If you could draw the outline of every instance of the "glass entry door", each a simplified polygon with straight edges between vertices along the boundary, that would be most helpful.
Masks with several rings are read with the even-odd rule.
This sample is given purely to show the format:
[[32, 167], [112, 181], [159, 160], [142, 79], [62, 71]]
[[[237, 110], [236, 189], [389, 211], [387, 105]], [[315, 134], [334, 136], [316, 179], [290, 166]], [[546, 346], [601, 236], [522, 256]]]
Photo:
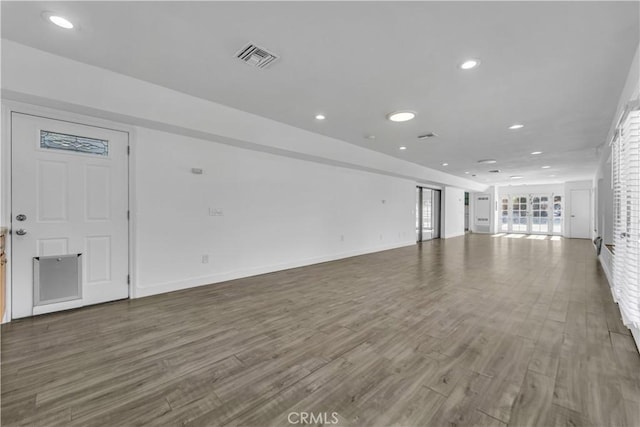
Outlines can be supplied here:
[[416, 192], [416, 237], [417, 241], [425, 241], [440, 237], [440, 190], [428, 189], [430, 188], [417, 187]]
[[550, 195], [532, 195], [531, 198], [530, 210], [531, 216], [530, 215], [529, 234], [550, 234], [551, 229], [550, 228]]
[[562, 234], [563, 216], [563, 199], [562, 195], [547, 194], [518, 194], [516, 195], [505, 195], [501, 197], [501, 208], [500, 231], [512, 233], [539, 234]]
[[511, 214], [511, 228], [509, 231], [517, 233], [527, 233], [529, 228], [528, 211], [528, 197], [524, 195], [517, 195], [512, 197]]

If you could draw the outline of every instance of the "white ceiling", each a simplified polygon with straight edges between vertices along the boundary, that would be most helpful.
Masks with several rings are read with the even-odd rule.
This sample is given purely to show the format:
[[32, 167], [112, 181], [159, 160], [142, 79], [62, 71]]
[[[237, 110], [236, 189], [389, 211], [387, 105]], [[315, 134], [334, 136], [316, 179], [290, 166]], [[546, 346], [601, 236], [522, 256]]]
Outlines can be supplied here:
[[[508, 176], [523, 175], [522, 183], [555, 182], [591, 178], [597, 163], [596, 147], [604, 143], [634, 53], [640, 41], [639, 2], [14, 2], [2, 1], [2, 37], [86, 63], [95, 65], [407, 160], [464, 177], [466, 171], [478, 175], [474, 179], [482, 183], [497, 184], [514, 183]], [[262, 71], [239, 62], [233, 55], [250, 40], [282, 57], [271, 67]], [[70, 19], [78, 28], [67, 32], [52, 25], [41, 16], [43, 11], [53, 11]], [[387, 112], [408, 108], [419, 113], [413, 121], [395, 124], [385, 119]], [[480, 58], [481, 66], [467, 72], [457, 67], [466, 58]], [[440, 137], [419, 141], [417, 135], [432, 131]], [[506, 128], [517, 121], [526, 125], [521, 131], [511, 131]], [[496, 165], [479, 165], [477, 159], [496, 158]], [[318, 112], [328, 116], [322, 123], [313, 118]], [[501, 174], [488, 174], [493, 168], [501, 169]], [[531, 151], [543, 151], [543, 155], [531, 156]]]

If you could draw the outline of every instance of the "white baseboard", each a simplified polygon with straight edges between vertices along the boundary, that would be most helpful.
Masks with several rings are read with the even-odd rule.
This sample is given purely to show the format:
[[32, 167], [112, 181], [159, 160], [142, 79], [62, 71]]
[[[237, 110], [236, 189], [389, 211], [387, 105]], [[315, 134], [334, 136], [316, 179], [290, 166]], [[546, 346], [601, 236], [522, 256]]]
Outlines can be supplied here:
[[636, 349], [640, 352], [640, 330], [636, 328], [632, 327], [630, 329], [636, 345]]
[[448, 239], [463, 236], [466, 234], [463, 230], [462, 232], [453, 234], [452, 235], [442, 236], [443, 239]]
[[321, 263], [331, 261], [408, 246], [415, 245], [413, 241], [394, 244], [384, 245], [312, 258], [303, 259], [295, 261], [259, 267], [237, 271], [225, 272], [219, 274], [187, 278], [181, 280], [143, 286], [135, 287], [133, 298], [138, 298], [191, 288], [196, 287], [263, 274]]
[[598, 258], [602, 267], [611, 289], [613, 281], [612, 274], [610, 268], [611, 254], [608, 249], [604, 245]]

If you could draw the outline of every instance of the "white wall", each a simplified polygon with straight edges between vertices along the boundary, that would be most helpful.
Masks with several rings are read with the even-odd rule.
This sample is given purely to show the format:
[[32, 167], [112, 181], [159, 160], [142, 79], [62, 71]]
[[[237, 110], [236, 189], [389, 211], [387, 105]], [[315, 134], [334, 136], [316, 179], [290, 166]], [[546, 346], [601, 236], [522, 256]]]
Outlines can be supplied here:
[[[8, 110], [25, 111], [92, 124], [104, 121], [111, 127], [131, 129], [134, 164], [130, 180], [133, 184], [134, 256], [132, 264], [133, 296], [142, 296], [415, 243], [415, 203], [414, 194], [416, 183], [449, 189], [449, 197], [444, 199], [445, 220], [444, 238], [464, 233], [463, 190], [481, 191], [487, 186], [389, 156], [129, 77], [37, 50], [2, 39], [2, 73], [3, 125], [8, 128]], [[9, 182], [4, 179], [0, 210], [2, 223], [7, 225], [10, 211]], [[2, 175], [8, 178], [10, 138], [2, 134]], [[223, 216], [208, 216], [208, 208], [223, 210]], [[191, 167], [204, 168], [204, 175], [190, 174]], [[209, 255], [209, 263], [201, 263], [204, 254]], [[449, 211], [454, 217], [446, 222]]]
[[[149, 129], [138, 129], [136, 133], [136, 223], [137, 297], [145, 295], [251, 275], [395, 247], [415, 244], [414, 216], [415, 196], [415, 182], [407, 180], [252, 151]], [[223, 216], [209, 216], [209, 208], [222, 210]], [[192, 167], [204, 169], [202, 176], [190, 173]], [[209, 264], [202, 264], [203, 254], [209, 255]]]
[[444, 203], [442, 229], [441, 238], [450, 238], [460, 236], [465, 234], [464, 225], [464, 192], [466, 191], [457, 188], [449, 187], [445, 187], [442, 196]]

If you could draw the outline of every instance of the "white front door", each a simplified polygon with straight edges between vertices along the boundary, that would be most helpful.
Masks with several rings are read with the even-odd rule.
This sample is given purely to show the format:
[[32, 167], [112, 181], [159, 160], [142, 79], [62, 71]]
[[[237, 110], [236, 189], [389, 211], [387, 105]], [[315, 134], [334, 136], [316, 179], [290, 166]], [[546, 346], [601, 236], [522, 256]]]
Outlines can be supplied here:
[[12, 318], [18, 318], [125, 298], [129, 295], [128, 276], [128, 133], [16, 113], [12, 113], [12, 223]]
[[590, 214], [591, 210], [590, 197], [590, 190], [586, 189], [582, 190], [571, 190], [570, 194], [571, 198], [570, 203], [570, 216], [569, 221], [570, 238], [590, 238]]

